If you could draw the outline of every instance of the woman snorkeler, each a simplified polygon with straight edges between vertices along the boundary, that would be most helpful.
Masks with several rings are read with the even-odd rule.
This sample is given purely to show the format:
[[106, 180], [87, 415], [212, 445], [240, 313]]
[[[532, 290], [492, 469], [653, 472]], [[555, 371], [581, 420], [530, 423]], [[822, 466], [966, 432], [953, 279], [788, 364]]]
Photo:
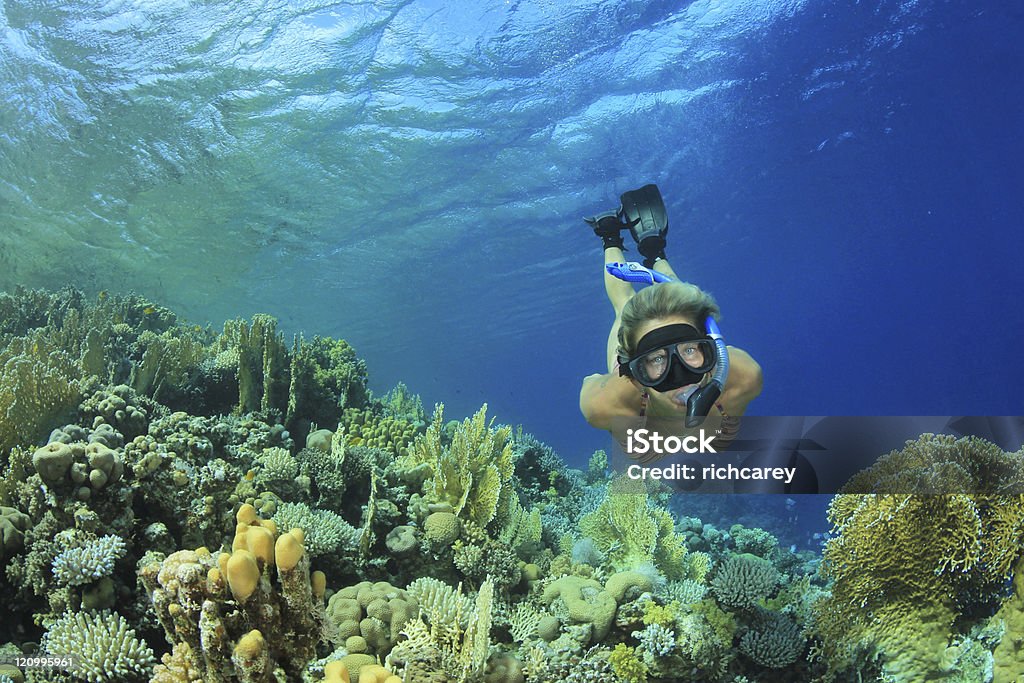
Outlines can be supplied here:
[[[674, 424], [681, 429], [688, 414], [688, 405], [707, 394], [719, 363], [719, 348], [710, 334], [720, 310], [712, 296], [694, 285], [680, 280], [664, 256], [668, 223], [663, 201], [656, 185], [649, 185], [622, 194], [620, 209], [586, 219], [603, 242], [605, 265], [624, 262], [622, 231], [628, 229], [645, 259], [644, 266], [673, 280], [634, 291], [633, 285], [605, 271], [604, 287], [616, 314], [607, 342], [608, 373], [590, 375], [583, 380], [580, 396], [580, 409], [590, 425], [610, 431], [620, 443], [625, 430], [651, 418], [661, 425]], [[764, 382], [760, 366], [746, 351], [730, 346], [728, 352], [727, 378], [718, 398], [706, 401], [698, 414], [722, 418], [723, 425], [743, 414], [748, 404], [760, 394]]]

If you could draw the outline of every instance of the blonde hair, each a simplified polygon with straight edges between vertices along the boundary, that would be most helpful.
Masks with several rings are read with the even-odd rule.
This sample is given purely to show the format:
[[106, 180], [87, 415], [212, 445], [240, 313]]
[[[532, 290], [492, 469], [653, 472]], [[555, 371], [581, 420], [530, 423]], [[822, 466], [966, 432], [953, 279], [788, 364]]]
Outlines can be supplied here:
[[721, 313], [714, 298], [693, 284], [682, 282], [668, 282], [653, 285], [642, 289], [627, 301], [620, 315], [620, 326], [618, 332], [619, 351], [630, 357], [635, 351], [635, 332], [643, 323], [653, 320], [675, 317], [684, 317], [694, 321], [701, 333], [705, 319], [710, 315], [717, 318]]

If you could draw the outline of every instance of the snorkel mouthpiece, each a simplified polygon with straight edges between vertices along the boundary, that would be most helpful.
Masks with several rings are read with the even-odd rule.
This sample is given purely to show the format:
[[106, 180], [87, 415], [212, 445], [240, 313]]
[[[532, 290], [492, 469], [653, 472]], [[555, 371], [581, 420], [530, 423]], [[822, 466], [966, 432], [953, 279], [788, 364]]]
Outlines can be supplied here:
[[[714, 375], [709, 383], [693, 392], [687, 399], [687, 411], [685, 422], [686, 427], [697, 427], [708, 414], [720, 396], [726, 384], [729, 368], [729, 354], [723, 336], [714, 318], [709, 315], [705, 321], [705, 330], [708, 337], [713, 341], [717, 354], [717, 361]], [[635, 262], [605, 264], [607, 272], [623, 281], [645, 284], [652, 284], [675, 281], [674, 279]]]
[[714, 342], [718, 356], [716, 371], [710, 383], [694, 392], [687, 400], [687, 416], [685, 422], [687, 427], [697, 427], [719, 398], [726, 383], [729, 366], [729, 357], [723, 336], [714, 318], [709, 315], [705, 322], [705, 329], [707, 334]]

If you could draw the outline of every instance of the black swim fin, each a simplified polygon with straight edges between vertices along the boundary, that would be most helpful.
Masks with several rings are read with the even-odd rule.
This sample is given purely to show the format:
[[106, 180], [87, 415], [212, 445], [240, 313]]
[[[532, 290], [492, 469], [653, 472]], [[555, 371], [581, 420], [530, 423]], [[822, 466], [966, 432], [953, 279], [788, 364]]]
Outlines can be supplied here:
[[668, 218], [664, 203], [658, 187], [654, 184], [648, 184], [638, 189], [625, 192], [620, 197], [623, 216], [638, 246], [638, 251], [645, 257], [644, 266], [651, 267], [658, 258], [665, 258], [666, 237], [668, 229]]
[[619, 210], [605, 212], [591, 218], [584, 218], [585, 222], [592, 227], [596, 235], [600, 237], [603, 241], [604, 249], [613, 248], [625, 249], [621, 235], [621, 230], [628, 228], [628, 225], [623, 222]]

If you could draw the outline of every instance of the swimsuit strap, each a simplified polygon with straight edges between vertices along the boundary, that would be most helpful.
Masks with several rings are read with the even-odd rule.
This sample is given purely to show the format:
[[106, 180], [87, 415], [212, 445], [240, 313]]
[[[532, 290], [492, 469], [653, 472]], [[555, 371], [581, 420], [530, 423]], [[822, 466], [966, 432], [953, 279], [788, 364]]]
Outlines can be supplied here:
[[720, 440], [727, 444], [731, 443], [739, 433], [741, 420], [739, 417], [732, 417], [727, 414], [720, 402], [716, 402], [716, 406], [722, 414], [722, 422], [719, 436]]

